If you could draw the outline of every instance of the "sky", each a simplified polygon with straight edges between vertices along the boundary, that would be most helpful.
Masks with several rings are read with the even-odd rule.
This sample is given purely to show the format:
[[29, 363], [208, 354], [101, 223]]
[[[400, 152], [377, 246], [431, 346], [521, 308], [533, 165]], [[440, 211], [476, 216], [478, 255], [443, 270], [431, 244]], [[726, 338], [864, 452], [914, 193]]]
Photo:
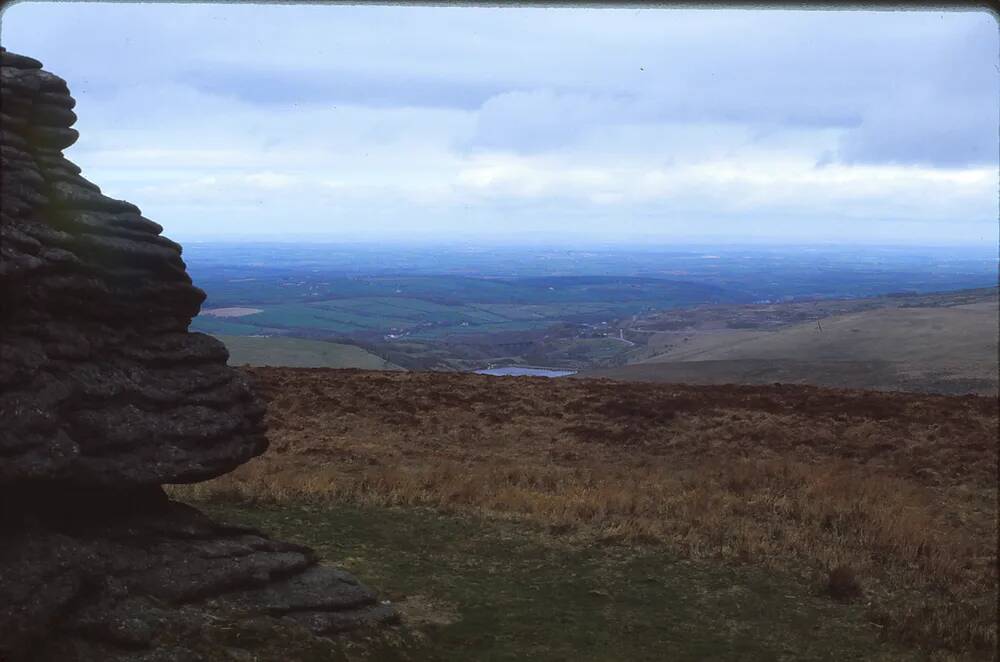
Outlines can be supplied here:
[[65, 152], [108, 195], [133, 201], [174, 239], [334, 239], [352, 240], [641, 243], [829, 243], [997, 246], [1000, 67], [997, 20], [986, 11], [822, 11], [640, 8], [444, 7], [320, 5], [53, 3], [25, 1], [7, 7], [0, 19], [0, 39], [9, 50], [34, 57], [67, 81], [77, 101], [79, 141]]

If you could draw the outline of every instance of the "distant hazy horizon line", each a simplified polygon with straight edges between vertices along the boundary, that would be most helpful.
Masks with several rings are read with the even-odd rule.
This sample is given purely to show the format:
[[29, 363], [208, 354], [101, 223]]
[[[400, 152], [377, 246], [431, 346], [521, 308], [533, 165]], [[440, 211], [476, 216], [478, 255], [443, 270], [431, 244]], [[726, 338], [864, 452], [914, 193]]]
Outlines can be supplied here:
[[995, 241], [973, 242], [899, 242], [844, 240], [821, 240], [733, 239], [727, 240], [695, 239], [681, 239], [673, 240], [658, 238], [610, 241], [606, 240], [580, 240], [565, 241], [553, 239], [501, 239], [485, 237], [469, 238], [414, 237], [400, 238], [364, 238], [323, 234], [239, 235], [183, 235], [172, 234], [171, 238], [183, 244], [270, 244], [293, 245], [305, 244], [435, 248], [476, 248], [499, 247], [509, 248], [606, 249], [694, 249], [731, 248], [736, 249], [748, 247], [765, 248], [854, 248], [885, 249], [970, 249], [1000, 253], [1000, 243]]

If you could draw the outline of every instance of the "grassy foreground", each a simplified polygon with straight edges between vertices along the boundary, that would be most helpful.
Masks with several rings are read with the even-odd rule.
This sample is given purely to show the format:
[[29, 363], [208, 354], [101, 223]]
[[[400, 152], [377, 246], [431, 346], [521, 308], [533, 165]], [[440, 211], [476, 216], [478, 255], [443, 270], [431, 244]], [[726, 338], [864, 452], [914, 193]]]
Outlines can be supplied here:
[[[585, 548], [602, 541], [659, 551], [702, 564], [745, 567], [796, 579], [810, 590], [829, 584], [841, 600], [852, 601], [888, 640], [943, 659], [995, 658], [997, 623], [997, 399], [833, 390], [799, 386], [707, 387], [465, 375], [317, 370], [261, 369], [251, 371], [267, 404], [271, 451], [220, 479], [177, 490], [183, 498], [232, 499], [262, 503], [441, 509], [465, 516], [509, 520], [559, 531]], [[767, 638], [766, 619], [754, 636]]]
[[533, 660], [538, 661], [782, 660], [913, 659], [879, 640], [878, 628], [865, 621], [861, 607], [834, 602], [790, 577], [744, 565], [731, 566], [689, 562], [664, 551], [661, 547], [614, 544], [580, 544], [548, 529], [508, 521], [443, 514], [426, 509], [289, 504], [268, 506], [231, 503], [198, 504], [216, 517], [264, 529], [276, 536], [314, 546], [324, 557], [358, 575], [398, 604], [411, 635], [405, 643], [371, 653], [372, 659], [463, 661]]

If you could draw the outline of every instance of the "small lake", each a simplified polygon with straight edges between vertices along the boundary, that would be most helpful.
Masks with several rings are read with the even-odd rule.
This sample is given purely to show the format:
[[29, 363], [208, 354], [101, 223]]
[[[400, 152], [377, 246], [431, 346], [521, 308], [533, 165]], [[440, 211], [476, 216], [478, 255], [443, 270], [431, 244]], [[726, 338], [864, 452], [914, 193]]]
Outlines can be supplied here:
[[577, 372], [572, 370], [533, 367], [513, 366], [501, 367], [479, 370], [475, 371], [476, 374], [482, 374], [494, 376], [528, 376], [555, 377], [561, 377], [571, 375]]

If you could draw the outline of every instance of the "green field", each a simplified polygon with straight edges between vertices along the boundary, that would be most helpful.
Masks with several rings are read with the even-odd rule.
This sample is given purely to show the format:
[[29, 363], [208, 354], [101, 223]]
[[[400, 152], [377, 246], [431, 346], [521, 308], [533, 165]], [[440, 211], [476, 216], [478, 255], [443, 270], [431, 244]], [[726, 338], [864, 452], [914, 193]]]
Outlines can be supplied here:
[[400, 368], [387, 361], [356, 346], [344, 344], [285, 337], [248, 337], [221, 335], [216, 337], [225, 344], [230, 353], [229, 365], [303, 367], [354, 368], [373, 370], [399, 370]]
[[734, 296], [712, 286], [650, 278], [602, 277], [567, 277], [502, 279], [441, 276], [383, 278], [344, 278], [321, 281], [238, 282], [210, 283], [211, 308], [242, 306], [258, 308], [261, 312], [240, 317], [218, 318], [205, 313], [193, 319], [192, 329], [215, 334], [238, 335], [276, 334], [315, 337], [319, 335], [377, 339], [384, 335], [403, 336], [427, 340], [441, 340], [453, 335], [486, 334], [539, 330], [561, 322], [596, 323], [648, 311], [710, 301], [732, 301]]
[[[582, 541], [558, 531], [510, 521], [468, 518], [426, 510], [304, 504], [275, 506], [198, 503], [216, 517], [261, 528], [278, 537], [304, 543], [376, 588], [399, 607], [408, 633], [390, 649], [380, 646], [367, 656], [356, 652], [350, 659], [432, 661], [622, 661], [919, 659], [912, 649], [904, 653], [881, 641], [876, 627], [865, 621], [861, 605], [839, 603], [821, 594], [821, 589], [788, 576], [745, 566], [698, 563], [676, 559], [657, 547], [630, 546], [610, 541]], [[336, 652], [312, 652], [311, 660], [341, 659]]]

